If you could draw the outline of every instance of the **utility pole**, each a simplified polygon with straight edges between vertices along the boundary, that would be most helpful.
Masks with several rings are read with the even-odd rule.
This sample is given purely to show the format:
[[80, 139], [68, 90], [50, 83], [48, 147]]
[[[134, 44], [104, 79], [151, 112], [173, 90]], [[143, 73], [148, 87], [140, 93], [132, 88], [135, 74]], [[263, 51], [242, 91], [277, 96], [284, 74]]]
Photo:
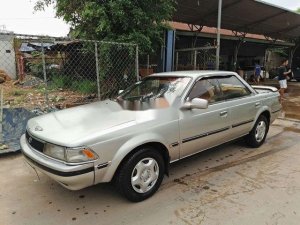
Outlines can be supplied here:
[[217, 33], [217, 41], [216, 58], [216, 70], [219, 70], [220, 58], [220, 35], [221, 23], [222, 7], [222, 0], [219, 0], [218, 7], [218, 16]]

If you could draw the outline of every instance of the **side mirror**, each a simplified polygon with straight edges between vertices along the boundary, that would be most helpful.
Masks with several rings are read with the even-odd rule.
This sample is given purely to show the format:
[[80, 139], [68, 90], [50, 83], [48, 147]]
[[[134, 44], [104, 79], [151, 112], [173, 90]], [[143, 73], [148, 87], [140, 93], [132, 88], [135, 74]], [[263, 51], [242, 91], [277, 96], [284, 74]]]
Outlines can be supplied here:
[[119, 90], [118, 92], [119, 96], [124, 90]]
[[197, 98], [192, 99], [190, 102], [185, 102], [183, 106], [180, 108], [183, 109], [189, 110], [194, 109], [207, 109], [208, 107], [208, 101], [205, 99]]

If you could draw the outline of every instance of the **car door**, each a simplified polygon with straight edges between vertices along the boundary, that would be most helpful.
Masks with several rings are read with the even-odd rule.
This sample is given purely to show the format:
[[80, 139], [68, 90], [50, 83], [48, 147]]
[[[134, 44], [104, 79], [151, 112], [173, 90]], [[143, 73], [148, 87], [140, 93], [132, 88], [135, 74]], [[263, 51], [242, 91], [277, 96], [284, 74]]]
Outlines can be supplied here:
[[231, 117], [231, 129], [228, 138], [233, 139], [237, 137], [242, 136], [246, 134], [250, 131], [255, 119], [255, 117], [261, 105], [260, 101], [255, 94], [250, 91], [236, 76], [232, 75], [230, 76], [226, 76], [218, 79], [223, 96], [224, 99], [227, 103]]
[[198, 80], [192, 88], [186, 100], [191, 100], [196, 97], [208, 100], [209, 104], [207, 109], [202, 109], [180, 110], [179, 124], [180, 130], [181, 143], [180, 158], [185, 157], [219, 144], [225, 142], [228, 137], [228, 131], [230, 127], [230, 114], [229, 109], [225, 101], [222, 100], [221, 92], [220, 92], [218, 84], [215, 78], [206, 78], [204, 79]]

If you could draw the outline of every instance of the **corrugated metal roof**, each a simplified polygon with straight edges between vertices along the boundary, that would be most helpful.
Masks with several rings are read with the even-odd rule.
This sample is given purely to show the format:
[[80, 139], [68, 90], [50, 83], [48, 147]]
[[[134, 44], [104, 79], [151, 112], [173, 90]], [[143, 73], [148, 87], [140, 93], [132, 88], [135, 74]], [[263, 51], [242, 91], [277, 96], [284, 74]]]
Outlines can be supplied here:
[[24, 42], [23, 44], [22, 42], [20, 49], [18, 49], [22, 52], [26, 52], [39, 51], [42, 49], [42, 45], [45, 50], [49, 50], [51, 46], [55, 45], [52, 43], [42, 43], [44, 44], [37, 42], [28, 42], [30, 43]]
[[[289, 10], [265, 3], [266, 2], [255, 0], [223, 0], [222, 13], [222, 23], [221, 27], [225, 29], [249, 33], [260, 34], [277, 39], [287, 39], [300, 37], [300, 14]], [[217, 27], [218, 0], [178, 0], [177, 13], [176, 11], [173, 17], [173, 21], [186, 23], [190, 24], [207, 26], [212, 27]]]
[[22, 43], [20, 49], [18, 49], [22, 52], [29, 52], [36, 51], [36, 49], [30, 46], [28, 46], [28, 43]]

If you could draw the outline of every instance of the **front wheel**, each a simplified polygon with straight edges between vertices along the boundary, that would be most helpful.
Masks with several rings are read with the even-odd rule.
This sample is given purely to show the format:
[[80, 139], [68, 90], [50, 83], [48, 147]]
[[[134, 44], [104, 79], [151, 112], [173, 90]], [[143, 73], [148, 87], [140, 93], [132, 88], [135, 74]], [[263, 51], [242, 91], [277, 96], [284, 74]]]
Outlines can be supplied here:
[[253, 128], [250, 133], [246, 136], [246, 141], [249, 146], [252, 147], [256, 148], [261, 146], [264, 142], [266, 138], [269, 128], [269, 123], [267, 119], [264, 115], [260, 115], [257, 120]]
[[117, 176], [117, 186], [120, 192], [129, 200], [134, 202], [138, 202], [148, 198], [154, 194], [158, 189], [163, 179], [165, 167], [162, 155], [157, 151], [151, 147], [144, 147], [130, 156], [122, 165]]

